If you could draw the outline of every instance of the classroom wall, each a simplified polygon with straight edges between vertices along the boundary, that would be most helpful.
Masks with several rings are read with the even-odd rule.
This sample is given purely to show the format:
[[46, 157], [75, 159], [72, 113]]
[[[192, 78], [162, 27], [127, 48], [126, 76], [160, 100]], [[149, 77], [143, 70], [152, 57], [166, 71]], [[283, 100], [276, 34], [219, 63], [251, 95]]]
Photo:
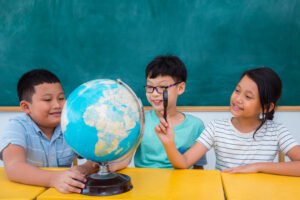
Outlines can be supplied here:
[[[275, 114], [275, 120], [279, 122], [284, 124], [291, 132], [298, 142], [300, 143], [300, 132], [299, 134], [300, 126], [299, 120], [300, 118], [300, 112], [292, 112], [280, 111]], [[228, 112], [185, 112], [187, 113], [195, 116], [203, 120], [204, 123], [206, 124], [212, 120], [214, 119], [218, 119], [227, 118], [231, 116], [232, 115]], [[14, 116], [20, 114], [16, 112], [0, 112], [0, 122], [1, 120], [0, 129], [0, 134], [1, 134], [3, 130], [9, 119], [10, 118]], [[207, 157], [208, 163], [205, 167], [207, 169], [214, 169], [215, 163], [215, 157], [214, 152], [215, 151], [211, 150], [207, 153]], [[0, 166], [3, 166], [2, 162], [0, 160]], [[132, 168], [133, 164], [133, 163], [129, 164]]]

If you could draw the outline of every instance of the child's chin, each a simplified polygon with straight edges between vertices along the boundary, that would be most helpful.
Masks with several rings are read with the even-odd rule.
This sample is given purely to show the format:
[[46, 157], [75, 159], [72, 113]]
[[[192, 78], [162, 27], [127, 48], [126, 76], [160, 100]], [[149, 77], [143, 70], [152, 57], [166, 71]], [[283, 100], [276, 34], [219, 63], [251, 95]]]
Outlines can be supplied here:
[[163, 111], [163, 108], [155, 106], [152, 106], [155, 111], [159, 112]]

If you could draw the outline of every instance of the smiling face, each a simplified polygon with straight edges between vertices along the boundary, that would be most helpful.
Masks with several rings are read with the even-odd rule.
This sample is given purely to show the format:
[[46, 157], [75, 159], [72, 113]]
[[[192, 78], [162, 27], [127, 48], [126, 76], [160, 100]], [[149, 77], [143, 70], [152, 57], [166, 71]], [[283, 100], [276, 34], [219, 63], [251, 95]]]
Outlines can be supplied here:
[[237, 85], [231, 96], [230, 107], [231, 113], [232, 113], [234, 117], [243, 118], [255, 118], [259, 119], [259, 116], [262, 111], [258, 89], [258, 88], [255, 82], [247, 76], [244, 76]]
[[[184, 92], [185, 88], [185, 82], [182, 82], [178, 84], [168, 88], [168, 110], [176, 108], [176, 106], [178, 95], [180, 95]], [[152, 87], [164, 87], [169, 86], [176, 83], [172, 77], [170, 76], [158, 76], [155, 78], [147, 78], [147, 82], [146, 85]], [[162, 111], [163, 109], [163, 95], [154, 90], [152, 93], [146, 92], [146, 96], [149, 103], [150, 103], [154, 110], [158, 111]]]
[[62, 87], [60, 83], [44, 83], [35, 86], [31, 101], [22, 100], [20, 103], [22, 110], [28, 114], [35, 122], [43, 132], [47, 132], [47, 128], [53, 130], [60, 122], [62, 109], [65, 102], [65, 98], [64, 93]]

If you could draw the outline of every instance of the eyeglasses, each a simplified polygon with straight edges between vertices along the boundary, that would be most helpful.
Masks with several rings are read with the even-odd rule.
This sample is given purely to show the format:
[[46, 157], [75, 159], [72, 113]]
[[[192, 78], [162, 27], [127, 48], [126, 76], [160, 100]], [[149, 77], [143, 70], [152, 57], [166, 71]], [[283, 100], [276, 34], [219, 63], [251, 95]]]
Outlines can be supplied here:
[[156, 87], [148, 85], [145, 86], [146, 93], [153, 93], [154, 91], [154, 89], [157, 93], [162, 94], [163, 94], [163, 91], [169, 88], [177, 85], [181, 83], [182, 82], [176, 82], [176, 83], [166, 86], [158, 86]]

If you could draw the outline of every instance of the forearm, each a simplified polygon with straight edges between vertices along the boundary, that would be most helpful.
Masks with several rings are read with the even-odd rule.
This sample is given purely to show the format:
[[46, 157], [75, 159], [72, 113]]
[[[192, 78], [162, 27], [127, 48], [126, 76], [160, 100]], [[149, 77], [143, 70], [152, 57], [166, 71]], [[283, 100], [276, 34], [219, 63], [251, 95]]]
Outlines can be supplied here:
[[87, 160], [89, 161], [87, 161], [83, 164], [78, 166], [74, 166], [70, 169], [76, 169], [81, 173], [85, 175], [87, 175], [97, 172], [99, 170], [99, 166], [98, 163], [94, 162]]
[[121, 170], [127, 167], [131, 161], [132, 157], [132, 156], [129, 157], [119, 162], [113, 163], [109, 163], [109, 171], [114, 172], [120, 170]]
[[5, 170], [8, 178], [12, 181], [21, 183], [26, 184], [40, 186], [48, 187], [52, 187], [51, 182], [52, 178], [56, 172], [54, 171], [40, 169], [34, 166], [32, 166], [26, 163], [16, 163], [13, 165], [9, 166], [5, 166]]
[[177, 150], [175, 143], [170, 143], [168, 144], [164, 144], [165, 149], [168, 157], [174, 168], [178, 168], [183, 169], [189, 168], [190, 166], [187, 161], [185, 157]]
[[271, 163], [258, 163], [258, 172], [265, 173], [275, 174], [279, 175], [294, 176], [300, 176], [300, 161], [293, 161], [289, 162]]

